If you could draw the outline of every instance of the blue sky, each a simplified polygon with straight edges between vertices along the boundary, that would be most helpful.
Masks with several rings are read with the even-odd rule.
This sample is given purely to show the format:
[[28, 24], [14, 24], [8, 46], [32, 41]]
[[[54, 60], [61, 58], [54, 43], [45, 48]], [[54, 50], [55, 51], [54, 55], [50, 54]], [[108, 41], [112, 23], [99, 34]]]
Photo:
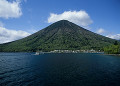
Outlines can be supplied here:
[[[46, 27], [52, 23], [58, 21], [57, 19], [67, 19], [89, 30], [108, 37], [116, 39], [120, 39], [120, 0], [58, 0], [60, 1], [56, 0], [0, 0], [1, 4], [0, 5], [0, 38], [1, 42], [0, 43], [3, 43], [19, 39], [29, 35]], [[48, 24], [48, 19], [50, 19], [50, 21]], [[54, 15], [49, 15], [52, 13]], [[82, 15], [82, 17], [80, 16], [78, 15]], [[2, 5], [3, 3], [4, 5], [4, 6]], [[65, 15], [68, 14], [68, 16]], [[74, 15], [75, 13], [75, 17]], [[23, 36], [22, 34], [23, 32]], [[12, 34], [12, 38], [11, 36]]]

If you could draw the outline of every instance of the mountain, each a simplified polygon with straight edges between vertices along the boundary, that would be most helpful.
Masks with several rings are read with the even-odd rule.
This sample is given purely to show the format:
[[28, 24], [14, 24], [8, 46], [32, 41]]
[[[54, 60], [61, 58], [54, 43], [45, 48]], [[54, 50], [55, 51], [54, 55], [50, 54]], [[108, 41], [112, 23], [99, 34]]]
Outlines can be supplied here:
[[13, 52], [30, 51], [38, 51], [36, 50], [49, 51], [59, 49], [63, 50], [65, 49], [70, 50], [87, 49], [94, 49], [96, 50], [103, 49], [103, 47], [114, 43], [115, 41], [115, 40], [108, 38], [98, 34], [94, 33], [79, 26], [73, 23], [66, 20], [62, 20], [55, 23], [54, 23], [47, 27], [31, 35], [22, 39], [7, 43], [3, 44], [0, 45], [0, 51], [3, 52]]

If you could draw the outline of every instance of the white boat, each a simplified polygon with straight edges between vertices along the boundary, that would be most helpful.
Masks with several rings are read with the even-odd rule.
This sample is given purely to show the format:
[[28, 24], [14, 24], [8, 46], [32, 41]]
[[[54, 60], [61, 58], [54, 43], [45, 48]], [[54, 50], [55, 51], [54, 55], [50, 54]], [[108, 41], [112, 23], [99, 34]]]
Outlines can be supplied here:
[[44, 54], [44, 52], [38, 52], [38, 51], [34, 54], [37, 55]]
[[35, 55], [40, 55], [40, 53], [38, 52], [36, 52]]

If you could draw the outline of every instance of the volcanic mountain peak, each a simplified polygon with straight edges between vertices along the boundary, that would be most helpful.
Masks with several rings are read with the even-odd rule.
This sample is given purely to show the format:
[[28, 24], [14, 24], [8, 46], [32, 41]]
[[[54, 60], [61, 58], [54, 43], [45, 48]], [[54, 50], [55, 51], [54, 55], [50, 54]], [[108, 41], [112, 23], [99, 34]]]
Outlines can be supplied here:
[[[49, 26], [55, 26], [60, 28], [61, 27], [71, 27], [75, 25], [75, 24], [67, 20], [62, 20], [58, 21], [54, 23], [51, 25]], [[79, 27], [80, 27], [80, 26], [79, 25]]]
[[108, 45], [113, 44], [115, 40], [99, 35], [83, 28], [73, 23], [66, 20], [63, 20], [56, 22], [45, 28], [25, 38], [12, 42], [0, 45], [0, 51], [18, 51], [33, 51], [40, 50], [44, 51], [59, 50], [72, 50], [89, 49], [94, 49], [98, 50], [99, 49], [103, 49], [104, 46]]

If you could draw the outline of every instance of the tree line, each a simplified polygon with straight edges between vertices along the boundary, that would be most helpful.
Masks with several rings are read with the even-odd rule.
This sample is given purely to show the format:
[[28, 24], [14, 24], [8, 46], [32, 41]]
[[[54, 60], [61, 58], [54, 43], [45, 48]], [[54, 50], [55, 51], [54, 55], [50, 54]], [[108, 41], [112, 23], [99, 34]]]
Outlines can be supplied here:
[[120, 54], [120, 45], [117, 40], [116, 42], [115, 40], [115, 43], [109, 46], [104, 47], [104, 52], [108, 54]]

